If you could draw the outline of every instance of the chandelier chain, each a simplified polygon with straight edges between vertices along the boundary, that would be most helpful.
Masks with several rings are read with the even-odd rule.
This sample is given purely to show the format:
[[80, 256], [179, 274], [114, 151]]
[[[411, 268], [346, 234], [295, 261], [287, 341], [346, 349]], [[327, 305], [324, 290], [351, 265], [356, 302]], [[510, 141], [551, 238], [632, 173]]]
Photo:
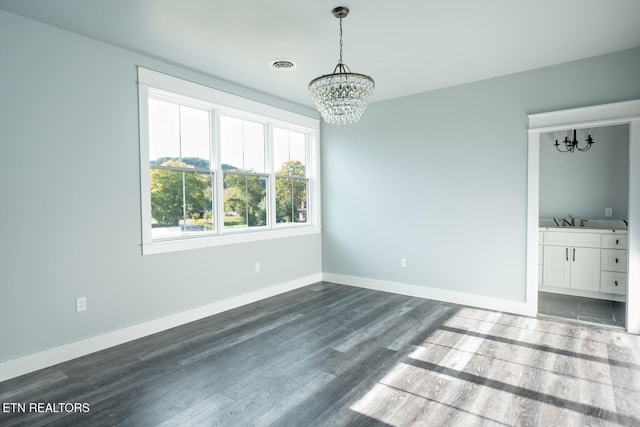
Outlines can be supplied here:
[[339, 33], [340, 45], [340, 49], [339, 64], [343, 64], [343, 28], [342, 24], [343, 18], [339, 18]]

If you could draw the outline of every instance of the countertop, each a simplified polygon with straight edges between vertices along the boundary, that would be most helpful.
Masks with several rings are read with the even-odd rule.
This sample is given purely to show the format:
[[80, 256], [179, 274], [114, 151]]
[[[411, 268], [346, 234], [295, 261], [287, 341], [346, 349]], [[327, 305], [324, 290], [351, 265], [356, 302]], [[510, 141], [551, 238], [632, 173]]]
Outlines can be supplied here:
[[[541, 218], [539, 221], [539, 231], [564, 232], [597, 233], [603, 234], [615, 232], [613, 233], [627, 234], [628, 230], [627, 224], [622, 220], [610, 220], [590, 219], [586, 220], [574, 219], [573, 222], [575, 226], [560, 225], [564, 223], [561, 219], [545, 219]], [[571, 222], [571, 220], [567, 217], [567, 221]], [[579, 225], [583, 223], [583, 227]]]

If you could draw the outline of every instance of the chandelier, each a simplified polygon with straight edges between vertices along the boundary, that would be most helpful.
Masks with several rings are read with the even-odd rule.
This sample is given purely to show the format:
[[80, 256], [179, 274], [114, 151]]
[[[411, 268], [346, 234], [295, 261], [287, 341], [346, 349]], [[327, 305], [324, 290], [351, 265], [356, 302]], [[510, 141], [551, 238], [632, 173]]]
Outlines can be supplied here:
[[342, 20], [349, 14], [349, 9], [345, 7], [337, 7], [332, 10], [332, 14], [339, 19], [340, 50], [339, 61], [331, 74], [323, 75], [312, 80], [309, 84], [310, 96], [324, 120], [330, 124], [345, 124], [357, 122], [366, 108], [369, 99], [375, 85], [374, 80], [366, 75], [352, 72], [343, 61], [343, 39]]
[[568, 131], [567, 135], [562, 143], [564, 143], [564, 147], [562, 150], [560, 144], [556, 138], [556, 140], [554, 145], [558, 151], [563, 152], [574, 152], [576, 149], [580, 151], [585, 151], [589, 150], [594, 142], [591, 135], [590, 131], [588, 131], [588, 138], [586, 139], [587, 145], [582, 148], [578, 146], [579, 143], [576, 137], [576, 131], [574, 128], [573, 133], [573, 139], [569, 140], [570, 133]]

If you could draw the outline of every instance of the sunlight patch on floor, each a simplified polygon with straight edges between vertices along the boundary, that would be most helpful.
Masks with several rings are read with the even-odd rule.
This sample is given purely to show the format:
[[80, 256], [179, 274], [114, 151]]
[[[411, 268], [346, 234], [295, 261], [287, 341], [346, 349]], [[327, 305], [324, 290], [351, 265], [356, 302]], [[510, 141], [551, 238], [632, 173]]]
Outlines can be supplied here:
[[432, 399], [383, 384], [378, 383], [361, 399], [349, 408], [354, 411], [392, 426], [402, 427], [415, 425], [420, 426], [432, 425], [434, 426], [453, 425], [454, 419], [457, 426], [459, 420], [463, 419], [468, 422], [458, 425], [476, 425], [499, 426], [508, 425], [491, 419], [479, 413], [471, 413], [463, 409]]
[[[563, 374], [596, 382], [610, 383], [609, 359], [615, 360], [618, 356], [614, 354], [607, 357], [596, 357], [591, 355], [607, 355], [607, 345], [599, 341], [582, 340], [563, 335], [549, 333], [501, 324], [497, 325], [486, 321], [455, 316], [445, 321], [444, 330], [439, 330], [424, 342], [447, 345], [457, 349], [470, 351], [495, 358], [527, 364], [531, 360], [541, 359], [535, 367], [553, 372], [559, 371]], [[468, 339], [470, 333], [478, 339], [487, 341], [475, 351], [473, 341]], [[450, 334], [458, 335], [457, 339]]]

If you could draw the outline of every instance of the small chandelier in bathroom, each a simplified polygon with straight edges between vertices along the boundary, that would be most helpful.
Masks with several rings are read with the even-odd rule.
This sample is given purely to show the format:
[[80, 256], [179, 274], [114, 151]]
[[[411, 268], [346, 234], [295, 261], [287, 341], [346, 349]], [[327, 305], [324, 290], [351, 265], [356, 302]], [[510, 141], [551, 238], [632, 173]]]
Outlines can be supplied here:
[[[590, 131], [588, 131], [588, 136], [585, 140], [587, 145], [583, 147], [578, 146], [579, 143], [576, 137], [576, 131], [574, 128], [573, 133], [573, 139], [569, 140], [570, 131], [567, 132], [567, 135], [564, 140], [559, 143], [557, 138], [554, 145], [558, 151], [563, 152], [569, 152], [573, 153], [576, 149], [579, 151], [588, 151], [591, 147], [594, 142], [591, 135]], [[564, 148], [561, 148], [561, 143], [564, 144]]]
[[332, 10], [332, 14], [339, 19], [340, 50], [339, 61], [331, 74], [323, 75], [312, 80], [309, 84], [309, 90], [310, 96], [325, 121], [331, 124], [345, 124], [357, 122], [366, 108], [367, 104], [375, 85], [374, 81], [370, 76], [352, 72], [343, 61], [342, 20], [349, 14], [349, 9], [345, 7], [337, 7]]

